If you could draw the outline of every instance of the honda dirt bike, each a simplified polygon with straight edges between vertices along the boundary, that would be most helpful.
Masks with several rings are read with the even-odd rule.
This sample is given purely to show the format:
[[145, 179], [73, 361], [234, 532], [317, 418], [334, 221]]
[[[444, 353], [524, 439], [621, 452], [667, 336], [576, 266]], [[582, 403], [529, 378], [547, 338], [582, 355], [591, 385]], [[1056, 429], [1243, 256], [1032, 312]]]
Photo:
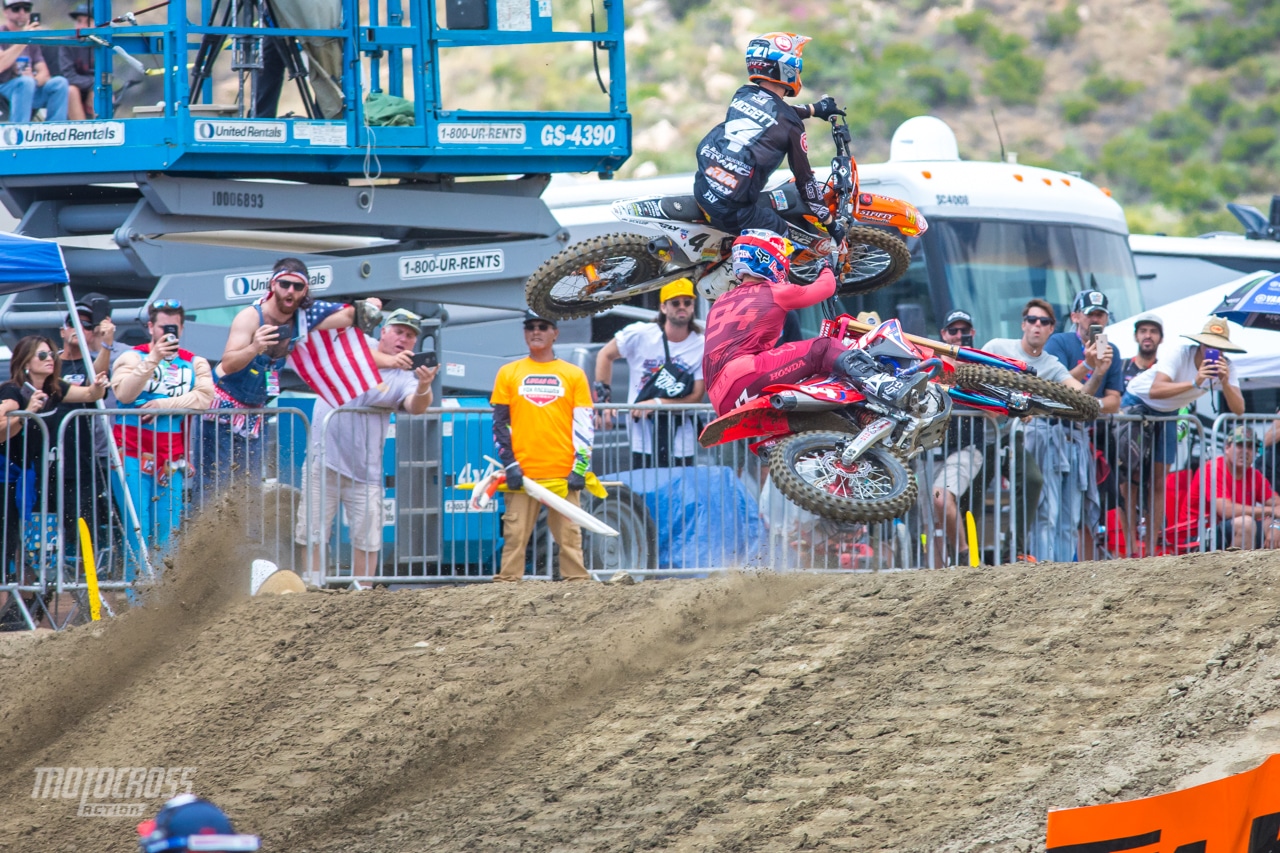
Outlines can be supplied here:
[[822, 334], [866, 351], [889, 372], [904, 378], [926, 370], [932, 379], [906, 410], [886, 406], [858, 391], [847, 378], [834, 375], [766, 387], [761, 394], [707, 425], [699, 439], [704, 448], [739, 439], [752, 439], [751, 450], [765, 457], [776, 488], [799, 506], [822, 517], [841, 521], [868, 522], [900, 517], [916, 501], [917, 483], [907, 464], [919, 454], [943, 443], [953, 404], [1010, 417], [1043, 416], [1085, 421], [1098, 417], [1099, 400], [1063, 384], [1038, 378], [1025, 363], [968, 347], [955, 347], [905, 334], [896, 318], [871, 326], [846, 315], [823, 322]]
[[[560, 320], [590, 315], [681, 278], [691, 278], [703, 292], [723, 293], [733, 284], [730, 252], [735, 236], [710, 226], [693, 195], [636, 198], [615, 203], [611, 210], [619, 220], [661, 229], [666, 234], [656, 237], [633, 233], [614, 233], [595, 237], [568, 247], [542, 264], [527, 281], [526, 296], [529, 307], [541, 316]], [[835, 265], [839, 295], [863, 295], [900, 279], [911, 262], [904, 240], [884, 229], [895, 229], [903, 238], [919, 236], [927, 230], [927, 220], [908, 202], [860, 191], [856, 163], [851, 153], [851, 134], [841, 115], [829, 118], [836, 150], [825, 192], [832, 215], [847, 227], [845, 242], [838, 247], [802, 198], [793, 180], [762, 193], [762, 199], [789, 220], [788, 237], [797, 248], [792, 258], [792, 279], [805, 284], [815, 280], [832, 253], [839, 252]], [[723, 280], [701, 282], [710, 275]]]

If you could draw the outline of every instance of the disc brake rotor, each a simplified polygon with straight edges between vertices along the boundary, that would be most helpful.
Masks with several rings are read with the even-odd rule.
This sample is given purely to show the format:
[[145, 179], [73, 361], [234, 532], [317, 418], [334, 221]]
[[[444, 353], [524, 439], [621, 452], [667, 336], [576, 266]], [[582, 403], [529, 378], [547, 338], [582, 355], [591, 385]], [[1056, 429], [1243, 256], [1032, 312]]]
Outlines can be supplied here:
[[865, 501], [880, 500], [892, 494], [893, 488], [892, 478], [870, 460], [865, 459], [857, 460], [852, 467], [845, 467], [840, 461], [839, 453], [832, 450], [804, 454], [796, 460], [795, 471], [803, 479], [814, 487], [839, 497]]

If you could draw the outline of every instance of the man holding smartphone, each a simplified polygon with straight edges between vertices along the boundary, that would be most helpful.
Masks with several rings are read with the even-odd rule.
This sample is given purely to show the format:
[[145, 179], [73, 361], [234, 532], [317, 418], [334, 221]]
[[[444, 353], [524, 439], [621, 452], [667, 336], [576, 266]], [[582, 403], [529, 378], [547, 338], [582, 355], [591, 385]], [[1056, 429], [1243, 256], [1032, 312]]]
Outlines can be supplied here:
[[[432, 402], [432, 385], [438, 372], [436, 352], [413, 353], [421, 331], [421, 317], [407, 310], [398, 308], [385, 318], [379, 339], [369, 343], [379, 353], [382, 382], [336, 410], [319, 397], [313, 409], [311, 439], [301, 485], [302, 495], [295, 528], [295, 541], [300, 545], [312, 545], [312, 573], [319, 574], [324, 565], [323, 549], [340, 501], [345, 511], [353, 550], [351, 570], [352, 589], [367, 589], [378, 574], [384, 524], [382, 507], [384, 495], [383, 450], [393, 411], [416, 415], [424, 413]], [[349, 412], [345, 409], [376, 408], [377, 412]], [[330, 560], [330, 575], [337, 574], [337, 560]]]
[[1161, 346], [1156, 364], [1129, 382], [1123, 402], [1128, 412], [1169, 418], [1157, 424], [1153, 445], [1153, 478], [1149, 529], [1156, 545], [1161, 544], [1165, 527], [1164, 512], [1166, 479], [1170, 466], [1177, 458], [1177, 422], [1174, 417], [1180, 409], [1191, 404], [1210, 391], [1220, 391], [1228, 409], [1237, 416], [1244, 414], [1245, 406], [1235, 365], [1228, 360], [1225, 353], [1244, 353], [1244, 349], [1230, 341], [1229, 323], [1222, 317], [1210, 315], [1199, 335], [1182, 335], [1192, 343], [1167, 343]]
[[[1099, 398], [1103, 415], [1119, 412], [1124, 385], [1123, 371], [1118, 348], [1107, 340], [1104, 330], [1111, 320], [1107, 295], [1092, 288], [1078, 293], [1073, 300], [1071, 314], [1072, 328], [1050, 336], [1044, 351], [1055, 356], [1084, 387], [1085, 392]], [[1076, 550], [1080, 559], [1096, 559], [1095, 534], [1100, 520], [1104, 496], [1099, 494], [1096, 473], [1097, 468], [1094, 448], [1111, 446], [1107, 438], [1105, 421], [1090, 425], [1062, 421], [1058, 427], [1067, 451], [1056, 477], [1046, 470], [1046, 494], [1055, 489], [1060, 494], [1058, 519], [1065, 537], [1077, 529]], [[1104, 498], [1109, 508], [1118, 501], [1115, 490]]]
[[[118, 417], [112, 432], [121, 451], [125, 475], [141, 529], [149, 548], [162, 551], [179, 528], [184, 506], [184, 483], [188, 475], [187, 428], [190, 416], [156, 416], [161, 409], [206, 409], [213, 399], [214, 389], [210, 362], [179, 346], [186, 314], [178, 299], [156, 300], [149, 304], [147, 329], [151, 340], [123, 353], [116, 362], [111, 384], [120, 408], [145, 410], [147, 414]], [[125, 563], [126, 580], [132, 580], [137, 569], [139, 550], [130, 531], [131, 546]], [[111, 480], [118, 504], [125, 499], [118, 482]]]

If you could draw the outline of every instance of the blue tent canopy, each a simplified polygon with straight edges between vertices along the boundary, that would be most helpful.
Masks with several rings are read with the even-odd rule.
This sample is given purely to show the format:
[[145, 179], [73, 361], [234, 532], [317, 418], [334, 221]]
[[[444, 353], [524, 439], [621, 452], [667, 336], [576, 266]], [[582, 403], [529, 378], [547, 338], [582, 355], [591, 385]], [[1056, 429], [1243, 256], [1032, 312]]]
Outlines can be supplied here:
[[1267, 276], [1249, 281], [1225, 297], [1220, 305], [1213, 312], [1218, 315], [1247, 327], [1280, 330], [1280, 275], [1267, 275]]
[[55, 242], [9, 233], [0, 233], [0, 294], [7, 294], [29, 289], [36, 286], [69, 283], [69, 278], [60, 246]]

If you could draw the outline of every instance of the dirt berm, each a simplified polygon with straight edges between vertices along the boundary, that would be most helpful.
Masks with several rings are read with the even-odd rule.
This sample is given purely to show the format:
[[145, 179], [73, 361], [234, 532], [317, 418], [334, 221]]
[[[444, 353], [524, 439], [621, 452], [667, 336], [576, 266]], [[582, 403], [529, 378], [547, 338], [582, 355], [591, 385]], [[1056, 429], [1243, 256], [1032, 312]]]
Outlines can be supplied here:
[[190, 767], [193, 784], [277, 851], [624, 850], [1029, 850], [1042, 847], [1046, 810], [1143, 796], [1246, 769], [1280, 747], [1279, 556], [1230, 554], [1142, 561], [824, 577], [757, 575], [619, 586], [534, 583], [403, 592], [314, 593], [250, 600], [226, 593], [213, 582], [189, 583], [157, 605], [101, 625], [34, 637], [7, 635], [0, 647], [0, 847], [21, 851], [133, 850], [135, 819], [77, 817], [78, 800], [32, 798], [36, 767]]

